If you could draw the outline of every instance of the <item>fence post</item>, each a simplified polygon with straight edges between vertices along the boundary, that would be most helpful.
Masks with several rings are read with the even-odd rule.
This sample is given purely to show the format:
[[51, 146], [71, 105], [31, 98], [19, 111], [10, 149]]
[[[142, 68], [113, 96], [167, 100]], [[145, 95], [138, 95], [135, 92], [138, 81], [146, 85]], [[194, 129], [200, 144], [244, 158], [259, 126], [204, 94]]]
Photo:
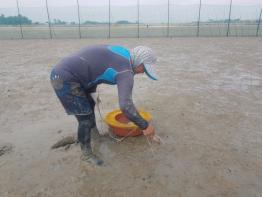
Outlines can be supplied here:
[[81, 29], [80, 24], [80, 14], [79, 5], [79, 1], [77, 0], [77, 8], [78, 14], [78, 18], [79, 26], [78, 24], [79, 32], [79, 38], [81, 39], [82, 38], [81, 34], [81, 30], [80, 27]]
[[169, 37], [170, 33], [169, 34], [170, 28], [170, 8], [169, 10], [170, 6], [170, 1], [168, 0], [168, 6], [167, 10], [168, 8], [167, 12], [168, 10], [167, 17], [168, 17], [167, 20], [167, 37]]
[[21, 20], [21, 16], [19, 8], [18, 0], [16, 0], [17, 8], [19, 20], [20, 27], [21, 39], [24, 39], [22, 27]]
[[256, 36], [258, 36], [259, 27], [261, 22], [262, 8], [260, 14], [258, 21], [257, 29]]
[[229, 12], [228, 23], [227, 34], [227, 38], [229, 35], [230, 26], [231, 14], [232, 4], [232, 0], [230, 0], [230, 7]]
[[137, 0], [137, 36], [139, 39], [140, 35], [139, 25], [140, 23], [140, 0]]
[[47, 0], [46, 1], [46, 7], [48, 19], [49, 30], [50, 34], [50, 35], [51, 40], [53, 38], [52, 35], [51, 28], [50, 17], [48, 8], [48, 4]]
[[197, 37], [199, 37], [200, 21], [201, 11], [201, 0], [200, 0], [199, 7], [199, 13], [197, 27]]
[[109, 23], [108, 26], [109, 24], [108, 31], [109, 31], [108, 38], [111, 38], [111, 1], [109, 0], [109, 17], [108, 21], [109, 19]]

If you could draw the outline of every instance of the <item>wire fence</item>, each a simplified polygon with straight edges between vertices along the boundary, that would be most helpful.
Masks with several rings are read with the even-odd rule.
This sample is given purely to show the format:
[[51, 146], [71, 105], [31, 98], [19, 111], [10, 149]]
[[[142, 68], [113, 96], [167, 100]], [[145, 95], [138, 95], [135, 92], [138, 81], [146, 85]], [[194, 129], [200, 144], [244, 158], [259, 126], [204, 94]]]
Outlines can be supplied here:
[[[59, 38], [106, 38], [139, 37], [168, 37], [205, 36], [209, 37], [214, 36], [262, 36], [262, 25], [261, 21], [262, 11], [260, 0], [252, 0], [248, 3], [244, 0], [220, 0], [216, 4], [214, 0], [190, 0], [186, 3], [181, 0], [164, 0], [166, 1], [154, 0], [150, 1], [144, 0], [127, 0], [123, 1], [117, 0], [100, 0], [97, 4], [84, 0], [77, 0], [63, 1], [67, 3], [62, 5], [60, 0], [36, 0], [32, 1], [28, 0], [10, 0], [5, 7], [0, 6], [0, 14], [8, 16], [18, 16], [20, 23], [15, 25], [0, 25], [0, 39], [19, 39], [48, 38], [52, 39]], [[22, 24], [22, 16], [26, 16], [33, 21], [29, 24]]]

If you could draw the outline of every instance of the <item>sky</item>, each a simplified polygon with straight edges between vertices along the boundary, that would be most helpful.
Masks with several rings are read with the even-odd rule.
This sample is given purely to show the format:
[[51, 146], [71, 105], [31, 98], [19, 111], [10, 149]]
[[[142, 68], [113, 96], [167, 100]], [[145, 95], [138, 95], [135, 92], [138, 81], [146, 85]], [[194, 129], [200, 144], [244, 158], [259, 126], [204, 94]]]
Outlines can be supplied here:
[[[165, 4], [169, 1], [168, 0], [110, 0], [111, 1], [111, 5], [118, 5], [125, 6], [136, 5], [138, 1], [140, 1], [141, 6], [142, 5], [148, 5]], [[45, 0], [18, 0], [20, 6], [25, 7], [41, 7], [45, 5]], [[109, 0], [78, 0], [80, 5], [83, 6], [103, 6], [108, 5], [109, 1]], [[57, 7], [66, 6], [70, 6], [75, 5], [77, 0], [48, 0], [48, 4], [51, 6], [59, 6]], [[244, 5], [256, 5], [261, 4], [261, 0], [233, 0], [233, 4]], [[169, 0], [171, 4], [185, 5], [190, 4], [198, 4], [200, 0]], [[0, 0], [0, 7], [3, 8], [15, 7], [16, 5], [16, 0]], [[206, 4], [216, 5], [229, 4], [230, 0], [202, 0], [203, 3]]]
[[[197, 20], [199, 4], [200, 0], [169, 0], [171, 5], [170, 8], [170, 18], [172, 22], [191, 22]], [[167, 20], [167, 4], [168, 0], [140, 0], [140, 21], [147, 23], [160, 23]], [[93, 21], [108, 22], [108, 4], [109, 0], [78, 0], [80, 5], [80, 13], [81, 21], [91, 20]], [[78, 22], [77, 13], [76, 0], [47, 0], [48, 2], [51, 20], [58, 19], [69, 22], [73, 21]], [[111, 0], [111, 21], [114, 22], [121, 20], [127, 20], [135, 23], [137, 19], [137, 9], [136, 4], [138, 0]], [[231, 15], [233, 19], [250, 20], [258, 19], [260, 14], [261, 4], [261, 0], [233, 0], [232, 14]], [[206, 21], [210, 19], [222, 20], [228, 18], [229, 4], [231, 0], [202, 0], [201, 20]], [[34, 22], [47, 22], [47, 15], [45, 5], [45, 0], [18, 0], [21, 14], [28, 17]], [[6, 16], [13, 16], [17, 15], [16, 0], [0, 0], [0, 14], [4, 14]]]

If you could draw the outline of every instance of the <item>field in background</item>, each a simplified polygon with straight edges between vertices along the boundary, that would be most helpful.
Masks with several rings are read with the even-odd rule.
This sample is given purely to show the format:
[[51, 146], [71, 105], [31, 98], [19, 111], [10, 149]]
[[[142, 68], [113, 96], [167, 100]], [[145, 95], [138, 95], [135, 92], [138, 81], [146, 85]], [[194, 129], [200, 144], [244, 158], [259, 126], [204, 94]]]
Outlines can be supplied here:
[[[13, 0], [0, 5], [0, 15], [2, 15], [0, 22], [0, 39], [18, 39], [23, 38], [27, 39], [42, 38], [95, 38], [150, 37], [184, 37], [205, 36], [209, 37], [220, 36], [261, 36], [261, 28], [262, 4], [260, 0], [247, 1], [241, 0], [190, 0], [186, 1], [178, 0], [137, 0], [139, 1], [129, 0], [122, 1], [116, 0], [102, 0], [98, 1], [74, 0], [65, 1], [57, 0], [35, 0], [30, 2], [19, 0]], [[17, 16], [16, 20], [10, 20], [9, 16]], [[16, 25], [14, 26], [2, 26], [4, 25]], [[81, 25], [81, 31], [79, 31], [79, 25]], [[22, 20], [23, 18], [28, 20]]]
[[[120, 25], [112, 24], [109, 33], [109, 25], [83, 26], [80, 27], [81, 31], [81, 38], [106, 38], [110, 37], [114, 38], [129, 37], [171, 37], [190, 36], [192, 37], [197, 36], [198, 27], [196, 25], [174, 24], [170, 24], [169, 28], [165, 25], [161, 24], [155, 25], [139, 25], [139, 31], [137, 25]], [[261, 36], [262, 32], [260, 24], [259, 29], [257, 24], [241, 24], [237, 23], [230, 25], [229, 36]], [[29, 26], [23, 25], [22, 28], [22, 32], [25, 39], [41, 39], [50, 38], [50, 32], [48, 26], [41, 25], [27, 25]], [[56, 25], [51, 27], [52, 38], [80, 38], [78, 25], [71, 26]], [[227, 23], [225, 24], [201, 24], [199, 30], [199, 36], [226, 36], [228, 27]], [[20, 39], [21, 35], [20, 26], [0, 26], [0, 39]]]

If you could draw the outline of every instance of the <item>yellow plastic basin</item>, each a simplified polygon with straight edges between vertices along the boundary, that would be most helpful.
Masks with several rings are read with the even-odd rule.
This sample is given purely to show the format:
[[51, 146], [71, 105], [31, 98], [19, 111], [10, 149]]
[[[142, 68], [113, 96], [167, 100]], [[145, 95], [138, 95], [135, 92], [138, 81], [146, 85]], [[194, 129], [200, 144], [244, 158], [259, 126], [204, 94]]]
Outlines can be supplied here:
[[[105, 118], [105, 120], [111, 130], [115, 135], [120, 136], [137, 136], [142, 134], [142, 133], [141, 129], [132, 122], [128, 120], [122, 112], [121, 110], [117, 109], [113, 111], [108, 113]], [[153, 118], [152, 117], [150, 113], [143, 110], [139, 110], [139, 114], [146, 120], [149, 121]]]

